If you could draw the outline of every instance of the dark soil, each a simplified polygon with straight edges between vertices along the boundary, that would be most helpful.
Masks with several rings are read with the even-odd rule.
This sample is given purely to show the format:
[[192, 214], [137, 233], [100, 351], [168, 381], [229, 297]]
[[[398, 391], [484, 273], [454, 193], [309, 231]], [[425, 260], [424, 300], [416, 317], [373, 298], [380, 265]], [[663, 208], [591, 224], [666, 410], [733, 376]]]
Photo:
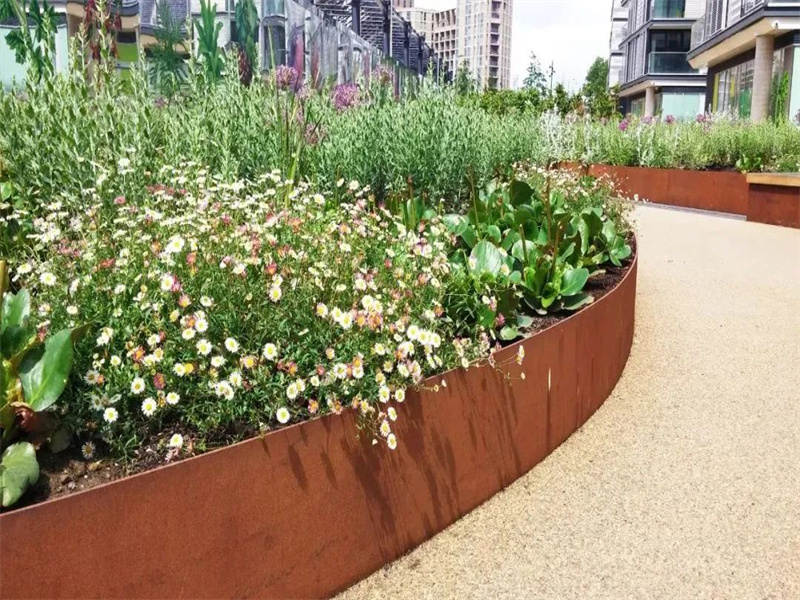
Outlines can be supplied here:
[[[173, 462], [185, 459], [200, 453], [200, 449], [187, 447], [178, 455], [171, 455], [155, 437], [151, 437], [128, 461], [117, 461], [102, 457], [103, 449], [99, 444], [97, 449], [98, 459], [87, 460], [83, 458], [77, 442], [65, 451], [56, 454], [43, 447], [37, 452], [40, 469], [40, 479], [10, 510], [14, 510], [84, 490]], [[585, 290], [593, 295], [595, 302], [614, 289], [624, 277], [630, 267], [632, 258], [619, 268], [609, 265], [605, 267], [605, 273], [589, 279]], [[256, 436], [260, 432], [247, 424], [239, 424], [216, 432], [204, 434], [205, 445], [202, 452]], [[566, 312], [534, 318], [533, 325], [524, 332], [530, 336], [560, 322], [574, 313]], [[192, 431], [186, 429], [181, 432], [186, 440], [195, 439]], [[636, 254], [635, 240], [630, 240], [631, 246]]]

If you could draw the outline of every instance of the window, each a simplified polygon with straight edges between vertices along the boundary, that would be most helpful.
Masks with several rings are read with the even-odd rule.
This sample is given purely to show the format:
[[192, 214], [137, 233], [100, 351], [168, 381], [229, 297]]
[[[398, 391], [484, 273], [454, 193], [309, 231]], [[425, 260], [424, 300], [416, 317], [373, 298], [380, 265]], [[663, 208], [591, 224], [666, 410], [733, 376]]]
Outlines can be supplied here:
[[716, 112], [727, 112], [746, 119], [751, 113], [754, 67], [754, 61], [751, 60], [716, 74], [714, 81], [714, 89], [712, 101], [712, 109]]
[[691, 38], [691, 30], [680, 30], [678, 31], [651, 31], [651, 52], [688, 52], [690, 48]]
[[706, 38], [710, 37], [723, 28], [724, 24], [724, 20], [725, 0], [707, 0], [705, 19], [705, 34]]
[[650, 11], [651, 9], [651, 18], [657, 19], [678, 18], [683, 18], [685, 13], [685, 0], [651, 0]]

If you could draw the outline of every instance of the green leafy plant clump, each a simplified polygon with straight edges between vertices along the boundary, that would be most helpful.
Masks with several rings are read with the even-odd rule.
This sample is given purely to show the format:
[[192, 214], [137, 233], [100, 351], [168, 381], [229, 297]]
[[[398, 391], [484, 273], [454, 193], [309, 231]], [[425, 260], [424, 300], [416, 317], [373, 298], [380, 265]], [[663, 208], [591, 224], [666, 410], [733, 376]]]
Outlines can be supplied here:
[[0, 316], [0, 421], [2, 453], [0, 464], [0, 492], [3, 508], [15, 503], [30, 485], [38, 480], [39, 470], [34, 447], [57, 435], [59, 421], [49, 409], [57, 402], [65, 387], [72, 367], [73, 355], [73, 344], [86, 331], [84, 327], [64, 329], [43, 341], [44, 333], [36, 328], [32, 322], [30, 293], [24, 289], [15, 294], [8, 291], [8, 268], [6, 261], [0, 261], [0, 305], [2, 309]]

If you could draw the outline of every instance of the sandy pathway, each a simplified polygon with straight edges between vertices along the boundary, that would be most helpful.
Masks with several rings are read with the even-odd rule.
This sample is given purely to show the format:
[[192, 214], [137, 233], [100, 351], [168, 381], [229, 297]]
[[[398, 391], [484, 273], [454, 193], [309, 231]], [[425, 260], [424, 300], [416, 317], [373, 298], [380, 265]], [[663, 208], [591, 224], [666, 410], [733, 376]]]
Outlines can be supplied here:
[[800, 599], [800, 231], [705, 215], [649, 207], [638, 210], [640, 258], [636, 337], [628, 365], [613, 395], [588, 423], [538, 467], [425, 545], [342, 594], [342, 599], [505, 598], [582, 599]]

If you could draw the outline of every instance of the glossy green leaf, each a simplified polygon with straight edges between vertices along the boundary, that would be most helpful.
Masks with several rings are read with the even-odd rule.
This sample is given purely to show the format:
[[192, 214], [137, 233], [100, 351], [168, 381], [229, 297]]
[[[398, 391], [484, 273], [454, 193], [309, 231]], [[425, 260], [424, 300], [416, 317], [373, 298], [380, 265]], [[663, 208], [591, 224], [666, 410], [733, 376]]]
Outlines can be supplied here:
[[490, 240], [496, 244], [500, 244], [501, 238], [501, 232], [499, 228], [495, 225], [489, 225], [487, 228], [487, 236]]
[[2, 323], [2, 328], [6, 328], [10, 326], [21, 326], [26, 323], [30, 315], [30, 296], [28, 291], [24, 289], [16, 294], [6, 294], [3, 300]]
[[562, 277], [560, 295], [564, 297], [572, 296], [579, 293], [585, 285], [589, 277], [589, 269], [581, 268], [579, 269], [569, 269], [565, 271]]
[[16, 503], [28, 487], [36, 483], [39, 477], [39, 467], [33, 445], [27, 442], [19, 442], [8, 447], [3, 453], [0, 465], [0, 492], [2, 496], [2, 507], [8, 507]]
[[515, 339], [521, 335], [519, 331], [514, 327], [506, 325], [501, 330], [499, 334], [500, 339], [506, 341], [510, 341]]
[[574, 311], [581, 307], [592, 303], [595, 299], [589, 294], [582, 292], [564, 299], [561, 307], [565, 310]]
[[523, 243], [523, 240], [519, 239], [512, 247], [511, 252], [512, 256], [524, 264], [527, 264], [529, 260], [531, 261], [535, 260], [537, 253], [536, 245], [532, 242], [527, 240]]
[[490, 273], [493, 275], [497, 275], [503, 263], [503, 258], [497, 247], [493, 243], [483, 240], [476, 244], [472, 251], [470, 256], [471, 270], [475, 273]]
[[64, 389], [72, 362], [72, 332], [68, 330], [62, 330], [47, 340], [44, 346], [31, 351], [23, 360], [20, 366], [20, 379], [22, 384], [24, 401], [35, 411], [45, 410], [57, 401]]
[[512, 206], [516, 207], [525, 204], [529, 204], [533, 195], [533, 190], [529, 184], [519, 180], [513, 180], [510, 186], [510, 199]]

